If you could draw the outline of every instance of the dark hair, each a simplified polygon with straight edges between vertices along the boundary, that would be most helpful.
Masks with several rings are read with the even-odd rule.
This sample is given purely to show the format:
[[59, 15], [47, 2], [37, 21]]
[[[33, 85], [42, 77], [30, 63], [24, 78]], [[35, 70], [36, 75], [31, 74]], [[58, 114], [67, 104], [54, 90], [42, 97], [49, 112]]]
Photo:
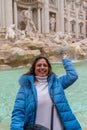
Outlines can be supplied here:
[[35, 77], [35, 68], [37, 61], [41, 59], [45, 59], [45, 60], [48, 65], [48, 76], [50, 76], [53, 72], [52, 73], [52, 68], [50, 63], [47, 58], [43, 56], [38, 56], [40, 57], [36, 57], [32, 64], [32, 66], [31, 66], [29, 71], [23, 75], [34, 75]]

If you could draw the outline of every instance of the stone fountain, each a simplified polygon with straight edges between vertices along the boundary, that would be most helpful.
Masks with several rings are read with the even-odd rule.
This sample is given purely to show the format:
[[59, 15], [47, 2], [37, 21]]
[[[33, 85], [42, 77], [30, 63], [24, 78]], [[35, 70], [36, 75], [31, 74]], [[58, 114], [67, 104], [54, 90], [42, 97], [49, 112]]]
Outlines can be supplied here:
[[[17, 26], [13, 25], [10, 25], [7, 29], [4, 40], [0, 44], [0, 69], [7, 69], [15, 67], [22, 67], [30, 64], [34, 58], [40, 55], [43, 55], [47, 57], [50, 61], [51, 62], [60, 62], [63, 53], [67, 53], [69, 57], [73, 60], [82, 60], [87, 59], [87, 39], [81, 40], [83, 41], [75, 42], [73, 43], [71, 34], [65, 34], [61, 32], [56, 32], [58, 33], [45, 35], [38, 33], [38, 31], [34, 28], [36, 27], [32, 27], [36, 30], [30, 31], [22, 30], [22, 31], [15, 27]], [[33, 23], [32, 26], [34, 26]]]

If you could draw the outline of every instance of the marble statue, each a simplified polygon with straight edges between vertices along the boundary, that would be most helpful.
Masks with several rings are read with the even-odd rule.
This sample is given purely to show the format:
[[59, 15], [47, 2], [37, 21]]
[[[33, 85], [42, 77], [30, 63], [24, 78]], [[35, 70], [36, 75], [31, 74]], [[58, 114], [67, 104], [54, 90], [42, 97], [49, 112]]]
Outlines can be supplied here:
[[50, 26], [50, 30], [51, 32], [55, 32], [56, 21], [55, 16], [53, 13], [49, 21]]
[[7, 29], [5, 37], [6, 41], [8, 38], [8, 40], [13, 41], [20, 39], [23, 39], [21, 40], [25, 39], [26, 35], [24, 30], [22, 31], [18, 29], [17, 29], [15, 24], [13, 24], [8, 27], [7, 28]]
[[72, 37], [70, 33], [69, 34], [65, 34], [62, 32], [58, 32], [54, 35], [53, 40], [54, 42], [59, 43], [63, 42], [63, 43], [67, 45], [67, 44], [72, 43]]
[[69, 32], [68, 34], [64, 34], [64, 40], [68, 42], [72, 42], [72, 36]]
[[35, 32], [36, 32], [36, 28], [34, 23], [32, 19], [31, 12], [31, 8], [29, 6], [28, 10], [23, 10], [24, 18], [24, 20], [26, 24], [26, 28], [25, 29], [26, 33]]
[[16, 24], [14, 24], [10, 25], [8, 28], [7, 26], [5, 38], [7, 40], [8, 39], [12, 41], [14, 41], [16, 38], [15, 25]]

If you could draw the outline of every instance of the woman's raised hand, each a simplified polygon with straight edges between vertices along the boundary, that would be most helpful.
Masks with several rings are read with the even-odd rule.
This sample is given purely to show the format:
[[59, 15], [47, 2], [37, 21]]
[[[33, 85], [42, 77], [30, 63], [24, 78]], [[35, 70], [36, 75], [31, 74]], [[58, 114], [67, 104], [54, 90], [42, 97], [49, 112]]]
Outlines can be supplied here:
[[67, 54], [63, 54], [63, 59], [66, 58], [67, 58]]

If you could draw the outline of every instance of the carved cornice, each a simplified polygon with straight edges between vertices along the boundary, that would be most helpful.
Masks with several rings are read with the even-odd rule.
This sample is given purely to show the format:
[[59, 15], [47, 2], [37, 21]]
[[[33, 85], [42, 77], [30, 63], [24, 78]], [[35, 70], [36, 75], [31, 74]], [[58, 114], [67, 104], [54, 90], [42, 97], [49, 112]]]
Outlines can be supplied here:
[[27, 5], [25, 4], [32, 5], [38, 3], [43, 3], [39, 0], [15, 0], [20, 4]]
[[43, 6], [43, 2], [42, 4], [41, 0], [16, 0], [16, 1], [18, 5], [18, 6], [25, 7], [31, 6], [35, 8], [42, 8]]

